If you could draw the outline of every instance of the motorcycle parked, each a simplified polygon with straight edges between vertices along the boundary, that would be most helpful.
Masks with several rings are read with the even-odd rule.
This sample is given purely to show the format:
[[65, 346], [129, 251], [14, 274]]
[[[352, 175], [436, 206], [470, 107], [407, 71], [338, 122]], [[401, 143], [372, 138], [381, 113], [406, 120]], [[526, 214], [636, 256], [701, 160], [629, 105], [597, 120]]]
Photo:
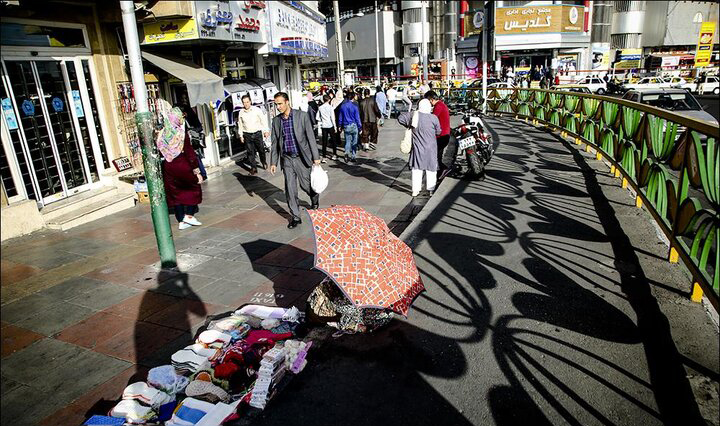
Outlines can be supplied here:
[[485, 126], [477, 112], [470, 110], [466, 110], [462, 113], [463, 117], [463, 123], [451, 131], [450, 146], [455, 147], [455, 152], [452, 153], [454, 160], [450, 171], [457, 176], [465, 175], [471, 178], [479, 178], [484, 172], [485, 165], [489, 162], [494, 152], [494, 149], [491, 135], [485, 132]]

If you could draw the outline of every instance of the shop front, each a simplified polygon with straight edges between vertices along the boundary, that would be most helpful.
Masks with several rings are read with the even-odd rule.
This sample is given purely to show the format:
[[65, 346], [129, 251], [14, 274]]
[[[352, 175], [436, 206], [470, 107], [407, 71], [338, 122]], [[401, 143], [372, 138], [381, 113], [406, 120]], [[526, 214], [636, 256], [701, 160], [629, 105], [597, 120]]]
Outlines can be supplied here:
[[498, 7], [495, 14], [495, 35], [496, 57], [502, 67], [513, 67], [514, 72], [521, 75], [529, 72], [537, 67], [551, 69], [556, 73], [573, 78], [593, 72], [593, 57], [587, 23], [581, 6], [559, 5], [549, 5], [547, 6], [519, 7]]
[[3, 19], [1, 24], [2, 44], [0, 98], [2, 102], [2, 134], [3, 156], [0, 164], [3, 188], [9, 203], [27, 199], [35, 199], [40, 207], [101, 185], [100, 176], [110, 165], [102, 113], [97, 100], [98, 86], [87, 31], [83, 24], [56, 23], [18, 19]]

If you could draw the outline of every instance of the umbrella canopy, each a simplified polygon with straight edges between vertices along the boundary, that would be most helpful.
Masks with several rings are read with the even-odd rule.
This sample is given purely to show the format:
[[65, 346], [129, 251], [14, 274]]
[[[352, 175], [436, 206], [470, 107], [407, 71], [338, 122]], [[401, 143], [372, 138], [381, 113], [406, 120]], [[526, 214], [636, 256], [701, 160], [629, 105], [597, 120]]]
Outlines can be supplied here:
[[324, 272], [333, 280], [355, 306], [388, 309], [406, 316], [410, 306], [416, 296], [425, 289], [416, 266], [411, 249], [391, 232], [383, 220], [356, 206], [334, 206], [323, 209], [307, 210], [310, 216], [315, 237], [315, 267]]

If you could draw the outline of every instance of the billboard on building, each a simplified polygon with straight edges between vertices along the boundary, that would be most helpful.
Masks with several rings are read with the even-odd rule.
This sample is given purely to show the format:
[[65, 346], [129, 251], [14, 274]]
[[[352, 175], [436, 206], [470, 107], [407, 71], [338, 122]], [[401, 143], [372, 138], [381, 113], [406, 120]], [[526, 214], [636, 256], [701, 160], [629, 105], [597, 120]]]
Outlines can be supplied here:
[[695, 67], [707, 67], [709, 64], [711, 59], [713, 48], [713, 40], [716, 27], [716, 22], [703, 22], [699, 31], [698, 42], [695, 57]]
[[472, 10], [474, 11], [465, 14], [464, 21], [465, 33], [466, 33], [465, 37], [469, 37], [474, 35], [478, 35], [482, 33], [483, 26], [484, 22], [484, 10]]
[[597, 71], [600, 70], [608, 70], [610, 63], [610, 48], [609, 44], [605, 43], [592, 43], [592, 69]]
[[582, 6], [553, 5], [555, 6], [513, 7], [497, 8], [495, 16], [495, 33], [499, 35], [534, 33], [551, 33], [584, 32], [584, 15]]
[[270, 52], [275, 53], [289, 55], [324, 57], [328, 56], [327, 38], [325, 20], [323, 16], [299, 2], [272, 1], [267, 3], [269, 27], [268, 47]]
[[614, 68], [617, 69], [631, 69], [640, 68], [640, 64], [642, 59], [642, 49], [621, 49], [618, 55], [618, 62], [615, 63]]

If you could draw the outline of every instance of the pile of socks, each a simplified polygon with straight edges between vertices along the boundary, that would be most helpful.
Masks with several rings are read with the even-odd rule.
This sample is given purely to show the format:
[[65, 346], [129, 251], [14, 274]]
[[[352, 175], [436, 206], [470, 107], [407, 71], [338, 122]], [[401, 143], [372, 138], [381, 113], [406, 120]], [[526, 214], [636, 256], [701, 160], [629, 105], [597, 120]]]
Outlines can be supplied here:
[[208, 348], [196, 343], [174, 353], [171, 357], [172, 365], [179, 374], [192, 374], [200, 370], [209, 368], [212, 360], [217, 357], [220, 351], [218, 349]]
[[196, 342], [208, 348], [215, 349], [221, 349], [225, 347], [232, 339], [232, 335], [216, 330], [206, 330], [199, 334]]
[[159, 390], [144, 382], [138, 382], [127, 386], [124, 390], [122, 396], [122, 400], [109, 412], [110, 416], [118, 418], [124, 418], [128, 423], [137, 424], [144, 424], [151, 421], [160, 420], [167, 420], [175, 405], [175, 395], [171, 395]]
[[285, 367], [294, 374], [297, 374], [304, 369], [307, 364], [306, 356], [308, 351], [312, 345], [312, 342], [305, 342], [297, 340], [287, 340], [284, 344], [286, 356], [285, 361]]
[[284, 348], [280, 345], [277, 345], [265, 353], [260, 363], [260, 368], [257, 374], [257, 379], [253, 388], [250, 405], [256, 408], [264, 409], [270, 396], [272, 391], [283, 377], [286, 371], [285, 363], [286, 353]]

